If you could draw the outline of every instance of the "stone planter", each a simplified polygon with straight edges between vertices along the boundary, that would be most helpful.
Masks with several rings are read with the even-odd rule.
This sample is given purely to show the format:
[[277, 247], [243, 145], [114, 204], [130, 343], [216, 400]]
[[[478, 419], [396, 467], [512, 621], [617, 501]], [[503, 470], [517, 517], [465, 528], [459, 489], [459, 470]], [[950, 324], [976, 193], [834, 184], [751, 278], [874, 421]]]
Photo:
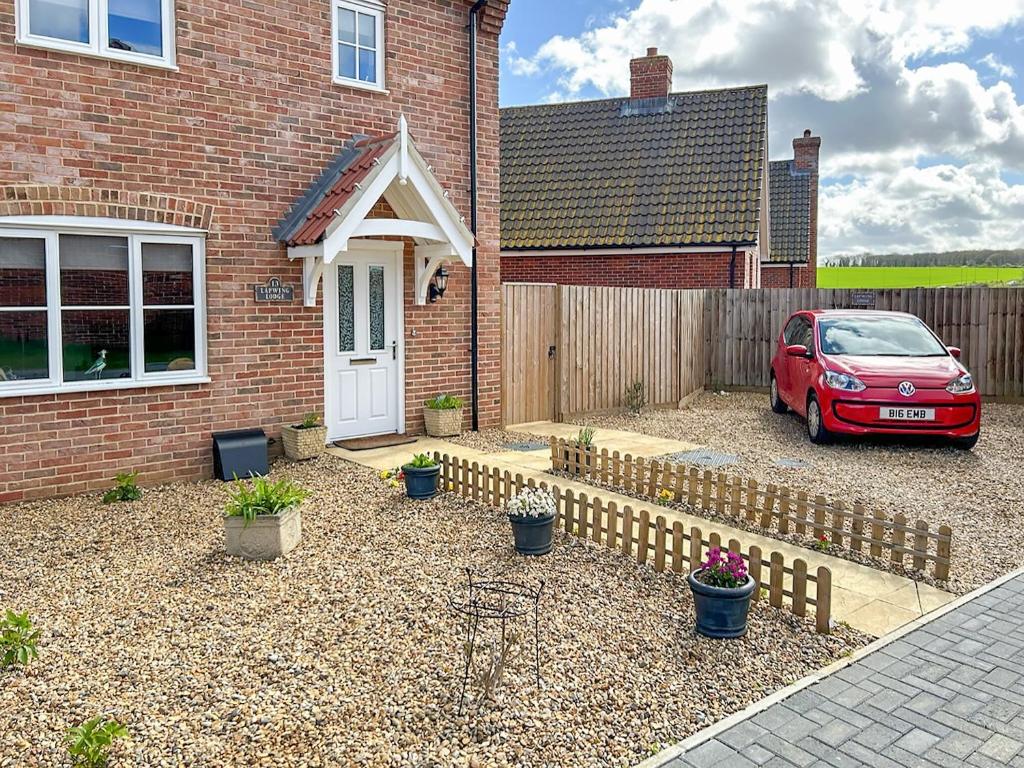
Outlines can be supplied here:
[[435, 409], [427, 407], [424, 411], [425, 430], [427, 435], [435, 437], [444, 437], [460, 435], [462, 431], [463, 413], [463, 408], [447, 409]]
[[733, 638], [745, 635], [747, 628], [747, 619], [751, 598], [756, 585], [754, 579], [748, 575], [746, 584], [736, 588], [726, 588], [711, 586], [700, 581], [697, 577], [701, 569], [689, 575], [688, 582], [693, 594], [696, 617], [696, 631], [705, 636], [715, 638]]
[[437, 492], [438, 481], [441, 467], [437, 466], [425, 468], [415, 468], [406, 464], [402, 469], [406, 487], [407, 496], [412, 499], [423, 500], [432, 498]]
[[225, 543], [227, 554], [250, 560], [271, 560], [286, 554], [296, 547], [299, 542], [301, 534], [301, 515], [297, 506], [279, 515], [268, 515], [258, 516], [246, 526], [244, 518], [239, 516], [224, 517], [225, 535]]
[[326, 426], [303, 428], [295, 426], [285, 425], [282, 429], [282, 440], [285, 454], [289, 459], [298, 460], [303, 460], [316, 457], [324, 451], [327, 437], [327, 430]]
[[534, 556], [546, 554], [553, 548], [553, 526], [556, 515], [549, 515], [545, 517], [534, 517], [509, 515], [509, 520], [511, 524], [517, 553]]

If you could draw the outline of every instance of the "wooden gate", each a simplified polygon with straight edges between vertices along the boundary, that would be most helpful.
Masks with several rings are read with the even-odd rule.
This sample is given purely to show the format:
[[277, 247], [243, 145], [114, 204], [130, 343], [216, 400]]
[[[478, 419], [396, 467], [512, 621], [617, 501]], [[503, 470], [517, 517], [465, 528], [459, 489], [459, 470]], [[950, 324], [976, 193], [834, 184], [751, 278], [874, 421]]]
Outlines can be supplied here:
[[555, 383], [556, 313], [558, 286], [551, 284], [502, 284], [503, 304], [502, 333], [503, 365], [502, 370], [502, 408], [504, 425], [555, 419]]

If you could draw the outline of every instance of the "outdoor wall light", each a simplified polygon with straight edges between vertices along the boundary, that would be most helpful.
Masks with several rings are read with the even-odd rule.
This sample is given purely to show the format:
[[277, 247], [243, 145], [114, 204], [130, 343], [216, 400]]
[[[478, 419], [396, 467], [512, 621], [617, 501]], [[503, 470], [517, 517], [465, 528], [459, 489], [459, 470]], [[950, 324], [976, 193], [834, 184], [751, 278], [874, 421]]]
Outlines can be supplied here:
[[429, 302], [434, 303], [443, 296], [446, 290], [448, 281], [448, 274], [443, 266], [438, 268], [434, 275], [432, 282], [429, 287]]

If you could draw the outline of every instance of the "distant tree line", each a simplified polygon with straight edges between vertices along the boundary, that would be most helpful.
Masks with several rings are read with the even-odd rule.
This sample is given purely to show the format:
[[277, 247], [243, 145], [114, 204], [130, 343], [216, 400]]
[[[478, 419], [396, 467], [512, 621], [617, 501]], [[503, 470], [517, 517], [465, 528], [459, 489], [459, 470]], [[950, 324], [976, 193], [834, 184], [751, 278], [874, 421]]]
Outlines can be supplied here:
[[1013, 266], [1024, 266], [1024, 248], [1010, 250], [967, 250], [936, 253], [930, 252], [907, 254], [856, 254], [831, 256], [823, 260], [823, 266], [853, 266], [876, 267], [899, 266], [986, 266], [994, 267]]

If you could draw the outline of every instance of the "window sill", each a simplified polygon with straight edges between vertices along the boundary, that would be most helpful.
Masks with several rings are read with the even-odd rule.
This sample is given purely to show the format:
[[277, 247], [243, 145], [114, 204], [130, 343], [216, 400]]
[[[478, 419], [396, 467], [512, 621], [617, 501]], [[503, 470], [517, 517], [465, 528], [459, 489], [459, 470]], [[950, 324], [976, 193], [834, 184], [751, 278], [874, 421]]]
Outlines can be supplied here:
[[173, 72], [180, 71], [178, 66], [172, 61], [150, 57], [141, 54], [136, 56], [123, 56], [107, 53], [101, 53], [91, 48], [83, 48], [72, 44], [30, 39], [18, 39], [15, 45], [32, 49], [65, 53], [122, 64], [127, 64]]
[[143, 381], [135, 380], [116, 380], [80, 381], [58, 384], [48, 381], [32, 384], [0, 385], [0, 399], [11, 397], [24, 397], [42, 395], [89, 392], [99, 392], [187, 385], [206, 384], [211, 382], [211, 378], [206, 375], [168, 377]]
[[334, 84], [360, 90], [363, 90], [386, 95], [390, 93], [389, 90], [378, 85], [336, 76], [332, 78]]

